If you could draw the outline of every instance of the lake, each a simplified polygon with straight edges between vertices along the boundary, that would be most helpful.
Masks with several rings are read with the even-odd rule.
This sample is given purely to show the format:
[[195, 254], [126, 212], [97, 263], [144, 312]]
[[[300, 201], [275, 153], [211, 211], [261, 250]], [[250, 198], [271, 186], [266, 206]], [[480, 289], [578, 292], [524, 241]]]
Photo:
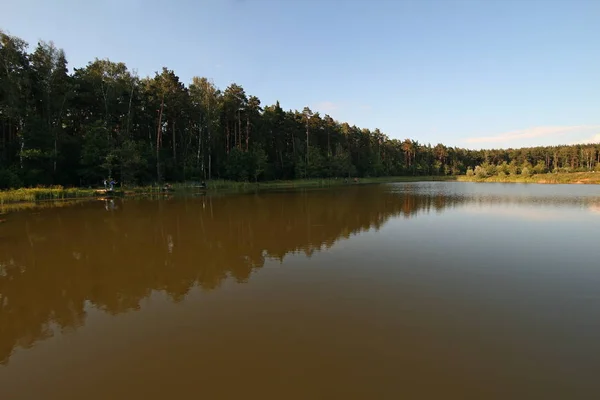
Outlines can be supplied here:
[[0, 227], [0, 399], [171, 399], [182, 398], [231, 399], [597, 399], [600, 386], [600, 185], [544, 185], [429, 182], [350, 186], [338, 188], [227, 195], [178, 196], [161, 199], [96, 200], [68, 206], [10, 213]]

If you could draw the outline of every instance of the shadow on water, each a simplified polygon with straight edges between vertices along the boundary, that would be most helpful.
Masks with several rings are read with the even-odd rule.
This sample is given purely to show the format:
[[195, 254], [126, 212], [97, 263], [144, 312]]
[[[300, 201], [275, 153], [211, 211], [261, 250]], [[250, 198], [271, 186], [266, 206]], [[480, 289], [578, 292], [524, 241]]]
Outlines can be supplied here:
[[[47, 209], [17, 213], [0, 229], [0, 363], [7, 363], [16, 347], [28, 348], [39, 341], [53, 336], [55, 330], [71, 330], [82, 326], [86, 319], [86, 309], [91, 306], [113, 315], [139, 309], [141, 301], [155, 291], [166, 292], [173, 302], [179, 302], [195, 287], [210, 290], [216, 289], [228, 278], [247, 283], [253, 271], [261, 268], [267, 258], [282, 261], [289, 254], [302, 253], [308, 256], [333, 246], [336, 242], [368, 230], [378, 230], [391, 218], [407, 218], [451, 208], [498, 202], [532, 202], [527, 196], [482, 196], [475, 193], [453, 192], [452, 186], [400, 184], [313, 191], [284, 191], [215, 197], [209, 196], [164, 199], [156, 201], [140, 199], [107, 199], [81, 204], [68, 208]], [[579, 204], [598, 208], [598, 197], [583, 196], [568, 200], [557, 197], [547, 198], [547, 202]]]

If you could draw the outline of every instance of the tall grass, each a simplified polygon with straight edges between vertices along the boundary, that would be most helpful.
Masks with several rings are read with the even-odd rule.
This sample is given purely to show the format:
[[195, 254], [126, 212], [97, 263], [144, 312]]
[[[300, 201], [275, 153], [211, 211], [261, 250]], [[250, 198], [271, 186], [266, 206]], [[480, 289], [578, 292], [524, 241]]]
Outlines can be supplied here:
[[25, 188], [0, 191], [0, 203], [34, 202], [44, 200], [71, 199], [90, 197], [94, 195], [94, 190], [90, 189], [72, 188], [64, 188], [61, 186], [52, 186], [54, 187], [40, 188]]
[[600, 172], [572, 172], [570, 173], [551, 173], [537, 174], [529, 176], [519, 175], [492, 176], [488, 177], [466, 176], [459, 176], [458, 181], [479, 182], [491, 182], [514, 183], [529, 183], [552, 184], [600, 184]]

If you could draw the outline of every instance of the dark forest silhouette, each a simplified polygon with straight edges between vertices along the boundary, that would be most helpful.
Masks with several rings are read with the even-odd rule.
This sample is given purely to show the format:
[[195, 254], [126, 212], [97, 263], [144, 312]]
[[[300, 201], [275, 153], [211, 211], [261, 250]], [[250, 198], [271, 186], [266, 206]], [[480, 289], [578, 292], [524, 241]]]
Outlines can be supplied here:
[[476, 174], [481, 175], [584, 171], [594, 170], [600, 161], [600, 145], [578, 145], [499, 150], [470, 150], [438, 144], [424, 144], [412, 139], [391, 139], [378, 129], [362, 129], [305, 108], [301, 111], [286, 111], [278, 104], [262, 106], [258, 97], [247, 94], [241, 85], [233, 83], [222, 91], [205, 77], [195, 77], [187, 87], [172, 70], [164, 68], [153, 77], [140, 78], [122, 63], [97, 59], [69, 73], [65, 54], [51, 42], [40, 42], [31, 53], [23, 39], [0, 32], [0, 188], [42, 185], [96, 185], [108, 176], [127, 184], [141, 184], [167, 180], [171, 181], [219, 179], [244, 180], [264, 180], [361, 176], [440, 175]]

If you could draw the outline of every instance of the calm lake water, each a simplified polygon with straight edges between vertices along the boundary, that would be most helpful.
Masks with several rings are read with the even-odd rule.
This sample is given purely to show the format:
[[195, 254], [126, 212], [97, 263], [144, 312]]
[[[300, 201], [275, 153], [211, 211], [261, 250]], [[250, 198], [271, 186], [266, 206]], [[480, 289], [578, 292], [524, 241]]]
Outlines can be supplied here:
[[598, 399], [600, 388], [600, 186], [451, 183], [433, 182], [358, 186], [334, 189], [221, 196], [178, 197], [160, 200], [93, 201], [62, 208], [12, 213], [0, 227], [0, 399], [353, 399]]

